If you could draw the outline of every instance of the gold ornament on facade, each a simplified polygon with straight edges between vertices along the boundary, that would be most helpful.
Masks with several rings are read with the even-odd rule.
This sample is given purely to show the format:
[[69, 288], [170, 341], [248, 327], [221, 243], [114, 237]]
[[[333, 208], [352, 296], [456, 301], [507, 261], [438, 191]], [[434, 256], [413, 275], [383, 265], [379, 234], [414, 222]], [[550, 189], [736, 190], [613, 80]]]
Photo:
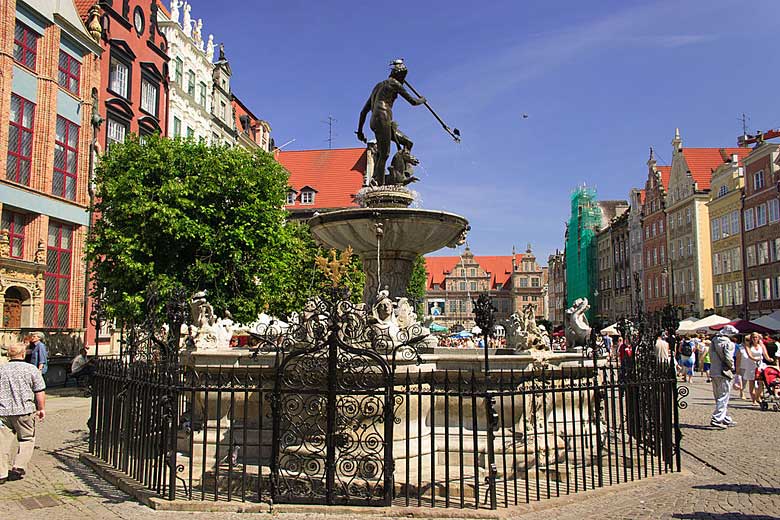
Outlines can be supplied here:
[[100, 20], [100, 8], [98, 3], [96, 3], [88, 10], [87, 24], [86, 22], [87, 29], [90, 34], [96, 42], [99, 42], [102, 34], [102, 28]]
[[328, 257], [318, 256], [314, 259], [317, 267], [331, 283], [334, 288], [338, 287], [342, 278], [346, 274], [353, 252], [352, 247], [348, 245], [347, 249], [339, 254], [334, 248], [330, 250]]
[[0, 257], [6, 257], [10, 256], [10, 249], [9, 232], [6, 230], [0, 230]]
[[39, 264], [43, 264], [46, 260], [45, 256], [46, 250], [43, 239], [39, 239], [34, 257], [35, 263]]

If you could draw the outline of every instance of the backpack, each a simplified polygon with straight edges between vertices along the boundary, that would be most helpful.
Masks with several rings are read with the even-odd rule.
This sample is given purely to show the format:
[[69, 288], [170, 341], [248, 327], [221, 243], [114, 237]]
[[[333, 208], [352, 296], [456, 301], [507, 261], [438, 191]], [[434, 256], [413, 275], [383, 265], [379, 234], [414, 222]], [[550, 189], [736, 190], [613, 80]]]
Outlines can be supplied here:
[[682, 355], [688, 357], [692, 355], [693, 351], [692, 346], [690, 341], [687, 341], [682, 344], [680, 351]]

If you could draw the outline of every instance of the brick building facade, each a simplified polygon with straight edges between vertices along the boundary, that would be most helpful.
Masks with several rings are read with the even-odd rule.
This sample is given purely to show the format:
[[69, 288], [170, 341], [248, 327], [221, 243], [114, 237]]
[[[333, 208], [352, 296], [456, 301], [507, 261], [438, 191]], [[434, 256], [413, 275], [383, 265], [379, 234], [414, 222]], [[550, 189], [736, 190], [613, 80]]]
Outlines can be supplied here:
[[548, 305], [549, 309], [548, 318], [555, 327], [564, 323], [566, 305], [566, 266], [563, 252], [556, 250], [556, 252], [548, 257]]
[[745, 181], [743, 209], [743, 223], [744, 243], [743, 264], [745, 268], [745, 300], [748, 317], [753, 318], [769, 313], [780, 308], [780, 164], [780, 145], [763, 142], [759, 144], [745, 160]]
[[93, 97], [100, 85], [99, 57], [102, 50], [87, 30], [72, 2], [20, 1], [9, 0], [3, 4], [0, 22], [2, 49], [0, 53], [0, 149], [0, 172], [0, 206], [2, 210], [2, 232], [0, 236], [0, 305], [3, 319], [2, 327], [7, 333], [26, 328], [67, 331], [80, 336], [85, 326], [85, 285], [84, 243], [88, 225], [89, 184]]
[[643, 260], [643, 294], [645, 311], [652, 312], [662, 309], [670, 301], [667, 292], [669, 283], [668, 278], [669, 270], [667, 266], [666, 252], [666, 218], [664, 210], [671, 170], [670, 166], [658, 166], [652, 149], [647, 163], [648, 169], [647, 179], [645, 185], [645, 198], [642, 213], [642, 224], [643, 238], [642, 242]]

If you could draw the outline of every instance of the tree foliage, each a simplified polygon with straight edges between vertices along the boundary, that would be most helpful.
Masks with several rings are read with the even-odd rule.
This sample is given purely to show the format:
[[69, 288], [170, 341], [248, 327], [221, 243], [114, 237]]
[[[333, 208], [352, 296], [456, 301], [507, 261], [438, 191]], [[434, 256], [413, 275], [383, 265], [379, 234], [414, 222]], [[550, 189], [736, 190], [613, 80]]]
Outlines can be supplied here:
[[408, 296], [421, 304], [426, 292], [428, 274], [424, 257], [421, 255], [416, 258], [414, 262], [410, 279], [407, 289]]
[[268, 153], [221, 146], [213, 147], [193, 140], [171, 139], [149, 136], [142, 145], [136, 137], [129, 137], [125, 143], [112, 145], [96, 167], [96, 220], [87, 247], [87, 258], [92, 264], [96, 291], [102, 292], [109, 315], [126, 320], [137, 320], [143, 317], [145, 292], [152, 283], [163, 297], [179, 284], [189, 293], [205, 289], [217, 313], [229, 309], [237, 321], [251, 321], [262, 311], [282, 316], [301, 307], [306, 297], [318, 291], [318, 276], [314, 269], [314, 255], [318, 252], [305, 225], [286, 221], [287, 214], [283, 207], [287, 190], [288, 173]]

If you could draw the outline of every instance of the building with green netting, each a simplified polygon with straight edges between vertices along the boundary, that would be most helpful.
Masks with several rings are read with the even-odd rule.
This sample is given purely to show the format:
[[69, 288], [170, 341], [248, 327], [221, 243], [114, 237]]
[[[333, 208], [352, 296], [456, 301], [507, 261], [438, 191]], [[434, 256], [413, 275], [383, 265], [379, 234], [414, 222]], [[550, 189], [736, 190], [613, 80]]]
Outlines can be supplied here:
[[592, 321], [597, 307], [598, 267], [598, 255], [596, 237], [598, 231], [609, 225], [611, 220], [628, 209], [628, 203], [624, 200], [597, 201], [596, 189], [584, 185], [576, 188], [571, 194], [571, 216], [567, 224], [565, 247], [567, 305], [571, 306], [576, 299], [586, 297], [592, 307], [586, 316]]

